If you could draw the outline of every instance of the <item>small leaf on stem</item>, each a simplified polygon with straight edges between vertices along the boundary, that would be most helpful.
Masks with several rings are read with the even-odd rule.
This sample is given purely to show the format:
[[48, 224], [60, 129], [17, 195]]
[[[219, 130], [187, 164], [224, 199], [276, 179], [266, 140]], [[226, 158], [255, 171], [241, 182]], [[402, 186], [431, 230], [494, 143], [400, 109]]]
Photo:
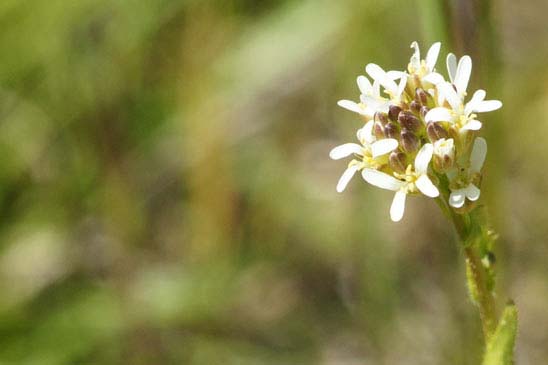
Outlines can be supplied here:
[[483, 365], [513, 365], [515, 339], [517, 330], [517, 311], [513, 302], [510, 302], [506, 307], [504, 311], [494, 334], [488, 342], [484, 359]]

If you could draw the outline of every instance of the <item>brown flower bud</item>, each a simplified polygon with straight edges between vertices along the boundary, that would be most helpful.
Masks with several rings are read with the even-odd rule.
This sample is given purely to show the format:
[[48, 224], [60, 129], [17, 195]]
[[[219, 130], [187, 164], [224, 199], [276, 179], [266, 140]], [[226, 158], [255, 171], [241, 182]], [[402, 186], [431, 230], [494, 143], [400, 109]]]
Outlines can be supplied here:
[[400, 130], [399, 126], [395, 123], [391, 122], [388, 122], [384, 127], [384, 132], [386, 137], [388, 138], [392, 138], [399, 139], [399, 134]]
[[402, 126], [404, 128], [412, 132], [416, 132], [421, 129], [422, 124], [420, 120], [410, 112], [408, 111], [403, 111], [399, 113], [398, 120]]
[[373, 132], [375, 136], [377, 139], [381, 139], [385, 138], [385, 134], [383, 125], [379, 121], [375, 121], [374, 123]]
[[449, 155], [445, 155], [441, 156], [437, 155], [433, 155], [433, 157], [432, 161], [434, 169], [439, 172], [445, 172], [449, 170], [449, 169], [453, 167], [453, 158]]
[[428, 103], [428, 94], [421, 88], [417, 88], [415, 91], [415, 100], [419, 103], [423, 105], [427, 105]]
[[405, 152], [410, 153], [417, 151], [420, 144], [419, 138], [413, 133], [409, 131], [404, 129], [401, 133], [401, 144]]
[[395, 151], [390, 154], [389, 159], [389, 166], [396, 172], [401, 173], [405, 173], [407, 164], [407, 158], [405, 154], [401, 152], [397, 152]]
[[389, 108], [388, 117], [389, 117], [391, 121], [397, 121], [399, 113], [403, 110], [398, 106], [394, 105], [390, 105]]
[[448, 138], [449, 134], [448, 133], [439, 122], [430, 122], [427, 124], [426, 131], [428, 136], [431, 142], [435, 142], [440, 139], [444, 138]]
[[421, 107], [422, 107], [420, 103], [416, 101], [412, 101], [409, 106], [410, 106], [410, 108], [414, 114], [419, 115], [420, 113]]
[[383, 126], [388, 122], [387, 115], [383, 113], [379, 112], [376, 112], [374, 115], [374, 120], [381, 123]]
[[434, 148], [433, 153], [433, 166], [436, 171], [441, 172], [445, 172], [449, 170], [453, 167], [454, 163], [455, 155], [455, 148], [453, 139], [440, 139], [433, 143]]

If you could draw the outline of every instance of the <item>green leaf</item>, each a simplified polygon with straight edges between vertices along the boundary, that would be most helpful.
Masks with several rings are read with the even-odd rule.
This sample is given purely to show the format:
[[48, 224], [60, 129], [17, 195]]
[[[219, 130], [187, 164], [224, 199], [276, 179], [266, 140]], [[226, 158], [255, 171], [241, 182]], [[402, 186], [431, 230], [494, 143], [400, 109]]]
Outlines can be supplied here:
[[517, 330], [517, 310], [514, 303], [509, 303], [506, 307], [503, 313], [500, 321], [494, 334], [488, 342], [484, 359], [483, 365], [514, 365], [514, 347]]

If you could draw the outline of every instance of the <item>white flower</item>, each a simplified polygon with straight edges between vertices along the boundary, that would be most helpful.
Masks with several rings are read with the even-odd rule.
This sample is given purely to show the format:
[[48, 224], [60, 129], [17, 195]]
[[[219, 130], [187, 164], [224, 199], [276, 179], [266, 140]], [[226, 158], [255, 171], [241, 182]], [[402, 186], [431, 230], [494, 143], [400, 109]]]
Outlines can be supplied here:
[[[357, 82], [360, 92], [360, 101], [359, 103], [349, 100], [341, 100], [336, 104], [346, 109], [367, 117], [371, 120], [376, 112], [381, 112], [386, 113], [390, 104], [390, 99], [381, 96], [380, 84], [376, 79], [372, 84], [367, 77], [362, 75], [357, 77]], [[395, 77], [395, 74], [390, 74], [390, 77]]]
[[446, 60], [447, 68], [450, 81], [455, 87], [459, 95], [462, 99], [466, 95], [466, 91], [470, 77], [472, 68], [472, 60], [468, 55], [462, 56], [457, 65], [456, 55], [449, 53]]
[[483, 126], [481, 122], [475, 119], [475, 113], [487, 112], [499, 109], [503, 104], [497, 100], [484, 100], [486, 94], [484, 90], [477, 90], [468, 103], [464, 104], [461, 98], [450, 83], [445, 82], [437, 85], [439, 92], [443, 95], [443, 99], [447, 101], [450, 107], [437, 107], [430, 110], [425, 117], [426, 122], [437, 121], [449, 122], [456, 126], [459, 131], [466, 130], [479, 130]]
[[439, 196], [439, 191], [427, 175], [428, 166], [432, 158], [433, 152], [433, 145], [428, 143], [423, 146], [419, 151], [415, 159], [414, 167], [409, 165], [405, 174], [394, 174], [396, 177], [390, 175], [374, 169], [366, 168], [362, 171], [362, 175], [365, 180], [371, 184], [378, 187], [396, 192], [390, 210], [390, 216], [393, 222], [399, 222], [403, 216], [405, 208], [405, 202], [407, 194], [420, 192], [425, 195], [434, 198]]
[[348, 143], [338, 146], [331, 150], [330, 154], [330, 158], [337, 160], [353, 155], [360, 157], [360, 160], [354, 159], [351, 161], [339, 180], [336, 188], [337, 192], [342, 192], [356, 172], [364, 168], [370, 168], [375, 169], [387, 163], [387, 157], [386, 155], [398, 147], [398, 141], [392, 138], [377, 140], [372, 132], [374, 122], [371, 120], [362, 128], [357, 133], [357, 137], [361, 144], [352, 143]]
[[[470, 167], [467, 176], [459, 178], [463, 181], [464, 188], [456, 189], [451, 189], [451, 193], [449, 199], [449, 204], [455, 208], [459, 208], [463, 206], [465, 202], [465, 199], [472, 201], [478, 200], [480, 196], [480, 189], [475, 184], [471, 182], [480, 172], [484, 163], [487, 151], [487, 145], [485, 139], [479, 137], [475, 139], [470, 158]], [[457, 172], [453, 172], [450, 177], [456, 178]]]
[[[367, 74], [377, 83], [384, 87], [384, 91], [389, 97], [388, 99], [375, 94], [373, 98], [366, 95], [363, 101], [382, 106], [386, 105], [385, 110], [380, 110], [378, 111], [388, 112], [388, 106], [390, 101], [397, 103], [399, 103], [407, 81], [407, 77], [406, 73], [399, 71], [384, 71], [379, 65], [370, 62], [366, 67]], [[399, 79], [399, 83], [395, 82]]]
[[409, 73], [417, 75], [425, 81], [429, 82], [435, 85], [444, 81], [443, 76], [435, 71], [435, 67], [439, 54], [441, 45], [440, 41], [435, 43], [429, 49], [425, 60], [421, 60], [420, 55], [420, 51], [417, 41], [412, 42], [410, 47], [415, 49], [413, 56], [412, 54], [408, 67]]
[[436, 141], [435, 141], [433, 145], [434, 149], [433, 151], [434, 155], [438, 156], [442, 158], [445, 156], [449, 156], [450, 158], [454, 158], [455, 151], [454, 144], [454, 140], [451, 138], [448, 139], [442, 138]]

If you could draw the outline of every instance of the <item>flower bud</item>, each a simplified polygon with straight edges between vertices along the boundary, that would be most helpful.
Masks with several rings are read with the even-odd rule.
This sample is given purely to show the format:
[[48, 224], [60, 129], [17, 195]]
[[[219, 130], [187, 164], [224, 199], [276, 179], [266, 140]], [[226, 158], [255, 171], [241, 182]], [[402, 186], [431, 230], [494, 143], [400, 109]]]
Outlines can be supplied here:
[[395, 172], [403, 174], [406, 170], [407, 162], [407, 158], [405, 154], [401, 152], [397, 152], [395, 151], [390, 154], [389, 159], [389, 165]]
[[417, 88], [415, 91], [415, 100], [419, 103], [423, 105], [427, 105], [428, 103], [428, 94], [421, 88]]
[[422, 124], [420, 120], [410, 112], [408, 111], [403, 111], [399, 113], [398, 120], [402, 126], [404, 128], [412, 132], [416, 132], [421, 128]]
[[429, 111], [430, 109], [426, 106], [422, 106], [419, 113], [422, 118], [424, 119], [426, 115]]
[[417, 115], [420, 115], [420, 111], [422, 106], [421, 105], [421, 104], [414, 100], [414, 101], [411, 102], [409, 106], [413, 113]]
[[404, 129], [401, 133], [401, 144], [405, 152], [410, 153], [412, 153], [418, 150], [420, 143], [419, 139], [415, 134], [410, 131]]
[[431, 142], [435, 142], [441, 139], [447, 138], [449, 136], [447, 131], [443, 128], [441, 124], [437, 122], [429, 122], [426, 127], [426, 131], [429, 138]]
[[454, 139], [449, 139], [442, 138], [433, 143], [434, 150], [433, 153], [433, 165], [435, 170], [439, 172], [444, 172], [448, 170], [453, 167], [455, 156]]
[[390, 105], [389, 108], [388, 117], [389, 117], [391, 121], [397, 121], [399, 113], [403, 110], [398, 106], [394, 105]]
[[384, 132], [386, 137], [388, 138], [392, 138], [399, 139], [399, 134], [400, 130], [398, 125], [397, 124], [392, 122], [388, 122], [384, 127]]
[[376, 112], [374, 115], [374, 120], [381, 123], [383, 126], [388, 122], [387, 115], [383, 113], [379, 112]]
[[377, 139], [381, 139], [385, 138], [385, 134], [383, 125], [379, 121], [375, 121], [377, 122], [374, 122], [373, 132], [375, 136]]

